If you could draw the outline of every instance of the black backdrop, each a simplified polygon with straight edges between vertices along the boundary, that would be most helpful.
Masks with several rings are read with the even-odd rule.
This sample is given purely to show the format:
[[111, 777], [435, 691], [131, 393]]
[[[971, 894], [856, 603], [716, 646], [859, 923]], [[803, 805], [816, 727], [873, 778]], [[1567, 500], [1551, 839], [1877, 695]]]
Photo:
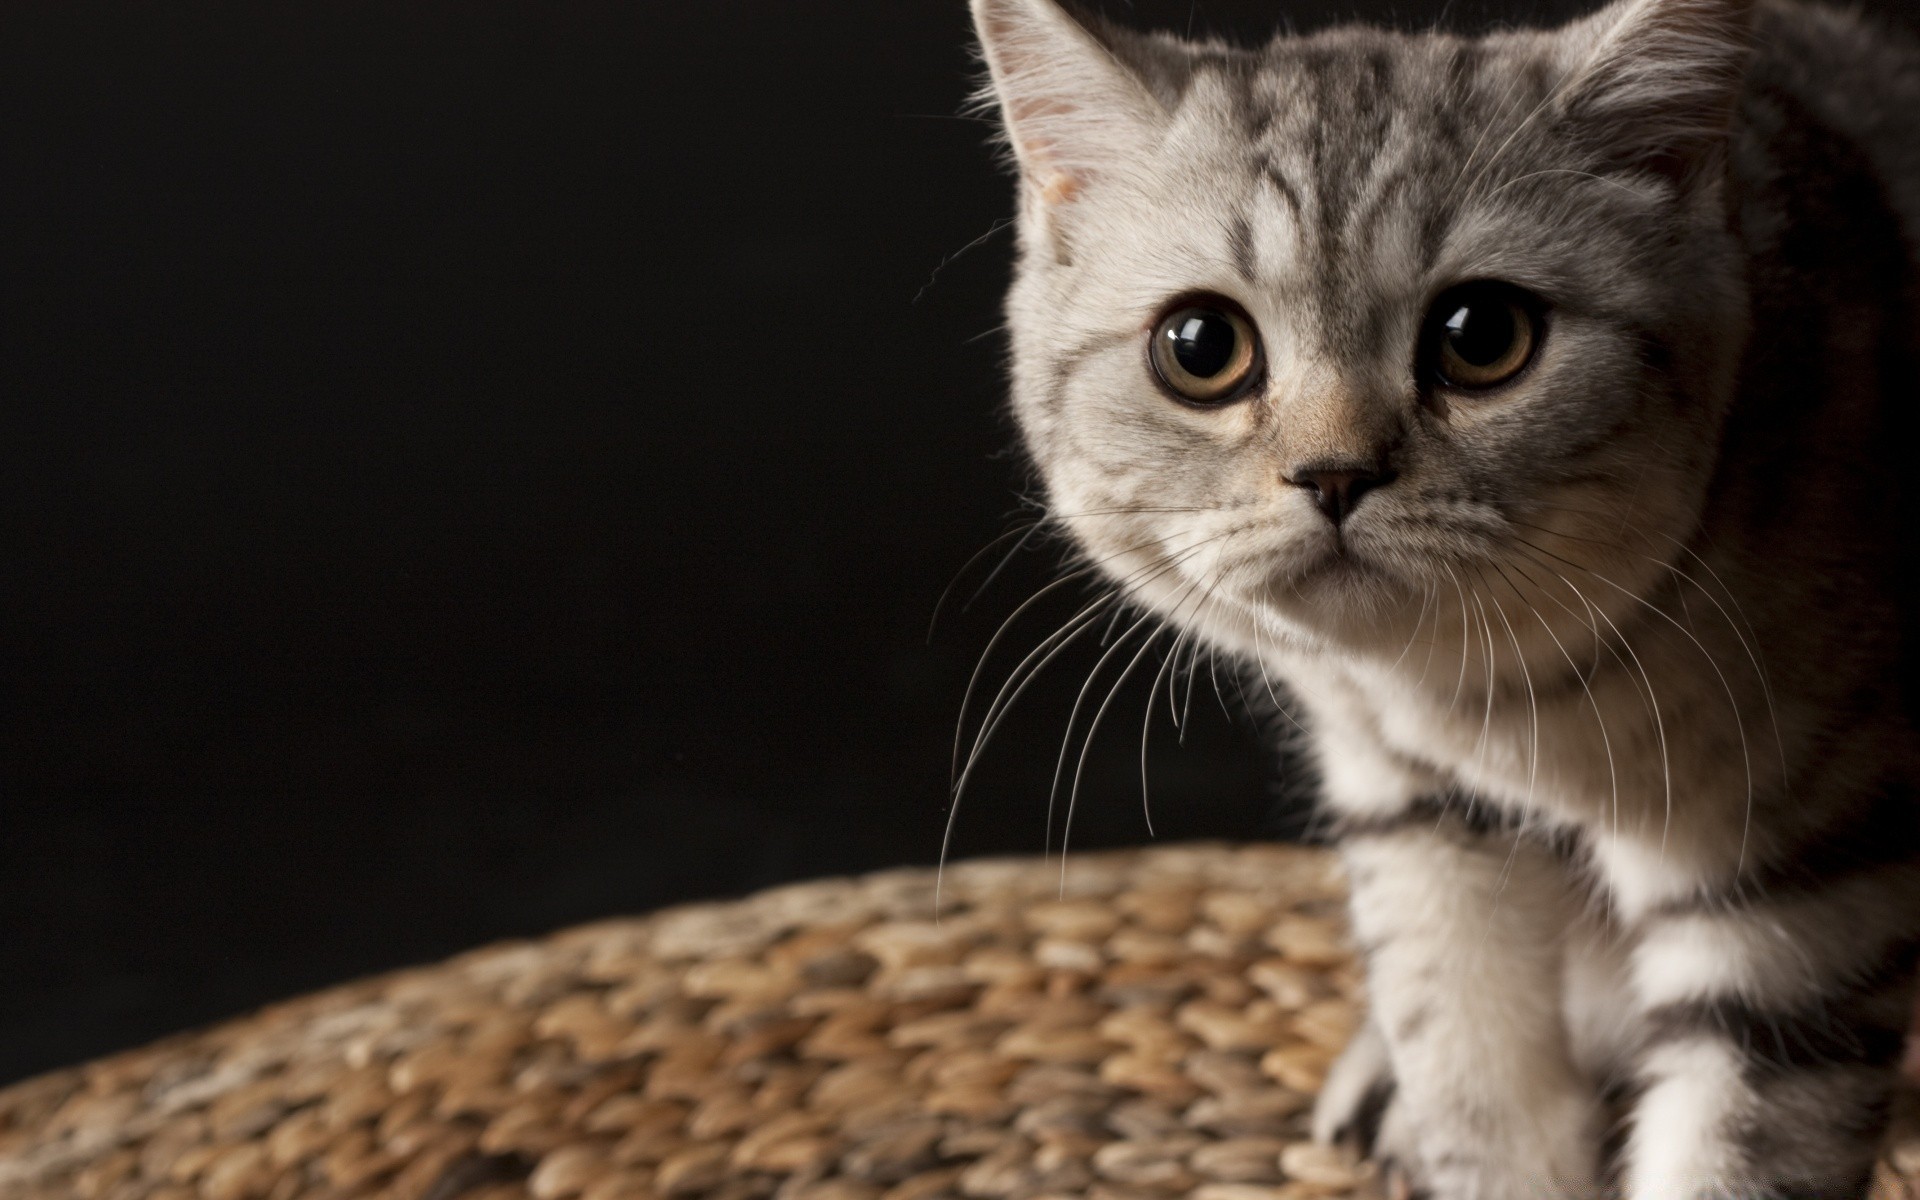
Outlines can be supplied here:
[[[971, 607], [926, 636], [938, 596], [971, 555], [1014, 524], [1024, 477], [1001, 411], [996, 297], [1006, 278], [1008, 186], [961, 107], [971, 72], [962, 0], [200, 3], [14, 2], [0, 9], [0, 641], [0, 1079], [15, 1077], [329, 982], [500, 937], [820, 873], [933, 860], [942, 842], [950, 737], [968, 673], [998, 622], [1054, 573], [1057, 546], [1023, 552]], [[1284, 836], [1299, 824], [1284, 770], [1201, 686], [1184, 751], [1162, 713], [1150, 750], [1158, 836]], [[1097, 648], [1070, 657], [1006, 727], [955, 827], [955, 853], [1041, 851], [1056, 750]], [[1133, 20], [1251, 34], [1348, 15], [1479, 27], [1492, 17], [1563, 16], [1577, 4], [1139, 0]], [[1138, 751], [1146, 691], [1135, 686], [1096, 749], [1073, 829], [1078, 847], [1143, 840]], [[1024, 651], [1069, 610], [1043, 607], [1009, 636]]]

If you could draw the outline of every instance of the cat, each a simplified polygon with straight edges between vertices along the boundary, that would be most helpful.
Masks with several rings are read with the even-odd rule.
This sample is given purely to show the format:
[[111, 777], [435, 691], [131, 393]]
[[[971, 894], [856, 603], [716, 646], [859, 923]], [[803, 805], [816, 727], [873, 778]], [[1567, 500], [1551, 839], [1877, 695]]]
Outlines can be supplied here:
[[1920, 957], [1920, 810], [1906, 595], [1920, 376], [1920, 53], [1854, 16], [1773, 0], [1626, 0], [1561, 28], [1466, 37], [1345, 27], [1250, 48], [1134, 32], [1053, 0], [971, 0], [990, 88], [1017, 175], [1017, 268], [1007, 303], [1013, 412], [1056, 522], [1132, 603], [1241, 663], [1301, 727], [1350, 879], [1352, 929], [1370, 981], [1367, 1025], [1333, 1069], [1312, 1118], [1316, 1137], [1354, 1143], [1434, 1200], [1514, 1200], [1618, 1191], [1630, 1199], [1861, 1196], [1883, 1135]]

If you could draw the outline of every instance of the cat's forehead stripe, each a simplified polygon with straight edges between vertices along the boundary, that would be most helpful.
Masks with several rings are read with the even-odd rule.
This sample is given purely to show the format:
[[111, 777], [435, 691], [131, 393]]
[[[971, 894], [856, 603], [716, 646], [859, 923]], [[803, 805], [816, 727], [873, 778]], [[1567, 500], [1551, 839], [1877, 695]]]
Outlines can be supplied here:
[[1255, 174], [1257, 179], [1271, 186], [1280, 197], [1294, 220], [1298, 220], [1303, 209], [1299, 193], [1280, 166], [1271, 155], [1262, 153], [1255, 156]]
[[1299, 298], [1318, 311], [1336, 341], [1356, 344], [1383, 335], [1393, 292], [1433, 273], [1467, 206], [1499, 183], [1505, 142], [1525, 129], [1553, 88], [1552, 68], [1535, 53], [1453, 39], [1422, 42], [1385, 34], [1345, 34], [1317, 42], [1280, 44], [1256, 53], [1210, 55], [1197, 62], [1180, 99], [1242, 131], [1239, 146], [1227, 152], [1243, 161], [1254, 188], [1248, 199], [1228, 208], [1222, 260], [1248, 286], [1288, 288], [1297, 279], [1340, 280], [1338, 288], [1310, 288]]
[[1256, 282], [1257, 274], [1255, 256], [1254, 236], [1251, 219], [1245, 209], [1234, 212], [1229, 231], [1229, 242], [1234, 269], [1242, 282], [1252, 286]]

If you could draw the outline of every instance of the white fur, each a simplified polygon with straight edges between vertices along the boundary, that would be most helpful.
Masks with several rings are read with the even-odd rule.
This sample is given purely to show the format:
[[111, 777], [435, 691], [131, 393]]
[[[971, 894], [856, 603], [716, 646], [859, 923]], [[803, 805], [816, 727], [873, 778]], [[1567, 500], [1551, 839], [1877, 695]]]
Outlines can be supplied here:
[[1372, 1089], [1392, 1075], [1388, 1045], [1375, 1024], [1369, 1020], [1356, 1034], [1330, 1072], [1320, 1092], [1313, 1115], [1311, 1130], [1314, 1139], [1324, 1144], [1332, 1143], [1345, 1129]]
[[1644, 1068], [1648, 1087], [1635, 1112], [1630, 1137], [1625, 1200], [1677, 1200], [1720, 1193], [1714, 1189], [1733, 1185], [1742, 1168], [1728, 1134], [1751, 1100], [1737, 1052], [1723, 1040], [1703, 1038], [1659, 1047], [1649, 1055]]
[[[1361, 840], [1348, 847], [1356, 937], [1372, 946], [1373, 1022], [1383, 1036], [1400, 1082], [1395, 1107], [1411, 1117], [1427, 1180], [1443, 1194], [1491, 1200], [1531, 1200], [1549, 1187], [1562, 1196], [1585, 1196], [1597, 1180], [1599, 1115], [1592, 1085], [1573, 1065], [1559, 1005], [1559, 936], [1570, 918], [1571, 899], [1557, 871], [1532, 848], [1516, 847], [1512, 857], [1412, 830], [1405, 835]], [[1333, 1129], [1350, 1082], [1324, 1102], [1316, 1127]]]
[[1354, 817], [1386, 816], [1398, 812], [1412, 799], [1431, 792], [1438, 783], [1429, 772], [1410, 769], [1405, 762], [1383, 754], [1377, 742], [1350, 736], [1329, 726], [1314, 739], [1312, 753], [1321, 777], [1322, 790], [1333, 812]]
[[1562, 993], [1571, 1057], [1583, 1077], [1596, 1082], [1621, 1078], [1637, 1052], [1642, 1034], [1640, 1010], [1628, 981], [1628, 965], [1634, 940], [1596, 914], [1587, 913], [1568, 931]]
[[1780, 997], [1786, 981], [1777, 941], [1766, 927], [1717, 916], [1697, 914], [1665, 920], [1647, 932], [1634, 957], [1632, 969], [1634, 987], [1648, 1008], [1728, 997], [1767, 995]]
[[1698, 893], [1703, 876], [1697, 865], [1686, 860], [1677, 847], [1644, 837], [1601, 835], [1593, 839], [1593, 853], [1602, 869], [1619, 916], [1632, 923], [1656, 907], [1682, 901]]

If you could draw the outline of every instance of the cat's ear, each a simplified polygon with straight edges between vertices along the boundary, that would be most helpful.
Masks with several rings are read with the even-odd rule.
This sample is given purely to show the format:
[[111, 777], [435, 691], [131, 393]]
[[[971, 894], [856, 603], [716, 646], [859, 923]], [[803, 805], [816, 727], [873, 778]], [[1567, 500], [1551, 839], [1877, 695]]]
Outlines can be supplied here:
[[1094, 31], [1054, 0], [972, 0], [972, 12], [991, 81], [990, 100], [996, 103], [1030, 198], [1048, 210], [1071, 201], [1092, 181], [1135, 160], [1165, 119], [1164, 110], [1139, 78], [1118, 59]]
[[1623, 0], [1565, 31], [1569, 77], [1560, 91], [1563, 115], [1615, 166], [1648, 169], [1686, 186], [1710, 177], [1721, 161], [1750, 56], [1754, 0]]

